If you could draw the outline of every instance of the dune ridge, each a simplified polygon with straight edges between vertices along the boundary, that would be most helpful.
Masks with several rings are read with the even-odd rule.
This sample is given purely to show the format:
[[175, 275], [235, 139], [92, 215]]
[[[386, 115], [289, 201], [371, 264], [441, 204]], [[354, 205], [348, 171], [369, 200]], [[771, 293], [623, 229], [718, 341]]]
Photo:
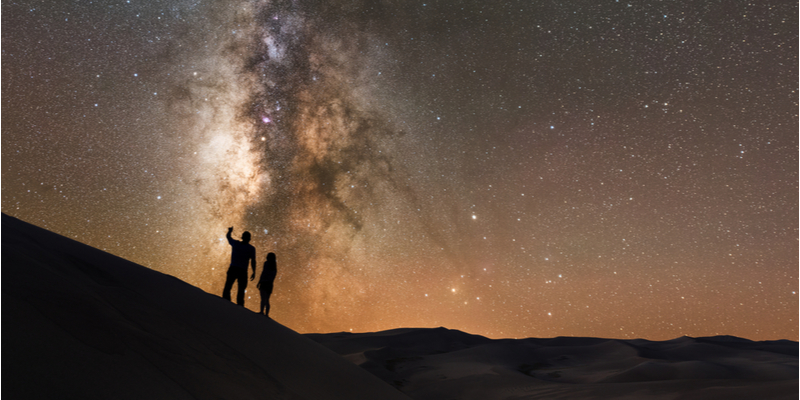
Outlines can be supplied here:
[[518, 339], [494, 339], [443, 328], [404, 328], [372, 333], [341, 333], [301, 335], [277, 323], [170, 276], [146, 268], [2, 214], [2, 233], [4, 394], [11, 398], [128, 398], [213, 399], [219, 398], [326, 399], [589, 399], [628, 398], [667, 399], [796, 399], [798, 384], [798, 342], [784, 340], [756, 342], [730, 336], [695, 338], [685, 337], [661, 341], [566, 337]]
[[400, 392], [318, 344], [275, 322], [192, 286], [176, 278], [154, 271], [2, 214], [3, 394], [10, 398], [41, 399], [69, 398], [142, 399], [166, 398], [173, 399], [408, 399]]
[[667, 341], [629, 340], [577, 337], [513, 339], [492, 339], [443, 328], [419, 328], [367, 333], [310, 334], [306, 335], [396, 387], [415, 399], [537, 399], [542, 398], [577, 399], [595, 398], [740, 399], [771, 399], [796, 398], [798, 387], [798, 342], [786, 340], [756, 342], [731, 336], [703, 337], [698, 338], [682, 337]]

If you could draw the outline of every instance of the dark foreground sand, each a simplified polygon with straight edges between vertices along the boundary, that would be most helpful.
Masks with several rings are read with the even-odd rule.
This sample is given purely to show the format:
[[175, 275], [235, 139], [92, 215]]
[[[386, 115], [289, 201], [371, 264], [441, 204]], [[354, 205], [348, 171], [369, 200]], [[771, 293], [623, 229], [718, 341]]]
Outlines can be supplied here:
[[572, 398], [757, 399], [798, 398], [798, 343], [793, 341], [753, 342], [732, 337], [683, 338], [662, 342], [577, 338], [494, 340], [446, 329], [405, 329], [363, 334], [300, 335], [270, 320], [167, 275], [156, 272], [2, 214], [2, 394], [9, 399], [406, 399], [561, 399]]
[[11, 399], [409, 399], [394, 388], [307, 338], [270, 320], [178, 280], [9, 217], [2, 214], [2, 396]]

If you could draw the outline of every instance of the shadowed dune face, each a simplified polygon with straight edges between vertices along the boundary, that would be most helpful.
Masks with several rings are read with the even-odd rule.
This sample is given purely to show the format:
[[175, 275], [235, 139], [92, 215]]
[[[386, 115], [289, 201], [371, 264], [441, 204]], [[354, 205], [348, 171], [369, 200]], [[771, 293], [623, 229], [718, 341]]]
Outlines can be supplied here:
[[321, 346], [261, 315], [256, 314], [169, 276], [143, 267], [2, 214], [3, 323], [4, 396], [9, 398], [188, 399], [354, 399], [408, 399], [401, 393]]
[[798, 370], [798, 342], [784, 341], [755, 342], [734, 337], [680, 338], [667, 341], [629, 340], [565, 337], [549, 339], [509, 339], [493, 340], [442, 328], [432, 329], [407, 329], [374, 333], [352, 334], [345, 333], [307, 336], [331, 349], [403, 391], [416, 399], [434, 399], [450, 396], [461, 399], [616, 398], [623, 396], [650, 398], [796, 398]]

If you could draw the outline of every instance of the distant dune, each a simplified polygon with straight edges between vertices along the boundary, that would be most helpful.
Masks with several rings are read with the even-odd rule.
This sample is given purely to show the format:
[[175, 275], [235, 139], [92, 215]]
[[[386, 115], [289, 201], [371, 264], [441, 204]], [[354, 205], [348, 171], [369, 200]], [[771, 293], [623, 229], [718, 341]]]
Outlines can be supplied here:
[[3, 396], [15, 399], [92, 398], [109, 399], [251, 399], [545, 399], [632, 398], [662, 399], [767, 399], [798, 398], [798, 342], [789, 341], [754, 342], [734, 337], [680, 338], [663, 342], [590, 338], [512, 339], [494, 340], [449, 329], [400, 329], [375, 333], [298, 334], [270, 320], [167, 275], [140, 266], [2, 214]]
[[700, 338], [683, 337], [668, 341], [628, 340], [569, 337], [546, 339], [508, 339], [494, 340], [453, 330], [439, 329], [403, 329], [374, 333], [311, 334], [307, 336], [322, 344], [401, 390], [414, 399], [595, 399], [599, 398], [652, 399], [796, 399], [798, 391], [798, 342], [785, 340], [758, 342], [727, 336]]

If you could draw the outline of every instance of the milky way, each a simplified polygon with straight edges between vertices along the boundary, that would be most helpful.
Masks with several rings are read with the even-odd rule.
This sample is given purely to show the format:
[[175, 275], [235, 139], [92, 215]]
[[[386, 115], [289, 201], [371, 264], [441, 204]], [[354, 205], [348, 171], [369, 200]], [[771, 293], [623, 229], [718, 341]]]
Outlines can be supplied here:
[[[217, 295], [221, 292], [230, 249], [223, 237], [228, 226], [252, 232], [260, 269], [268, 252], [277, 253], [279, 272], [271, 308], [274, 319], [300, 332], [367, 331], [409, 326], [442, 326], [494, 337], [574, 336], [666, 338], [722, 334], [764, 339], [798, 339], [797, 156], [797, 3], [661, 2], [431, 2], [427, 3], [263, 1], [241, 2], [162, 1], [143, 3], [125, 0], [49, 4], [32, 1], [3, 3], [2, 207], [4, 212], [177, 277]], [[260, 294], [248, 288], [248, 307], [256, 308]]]

